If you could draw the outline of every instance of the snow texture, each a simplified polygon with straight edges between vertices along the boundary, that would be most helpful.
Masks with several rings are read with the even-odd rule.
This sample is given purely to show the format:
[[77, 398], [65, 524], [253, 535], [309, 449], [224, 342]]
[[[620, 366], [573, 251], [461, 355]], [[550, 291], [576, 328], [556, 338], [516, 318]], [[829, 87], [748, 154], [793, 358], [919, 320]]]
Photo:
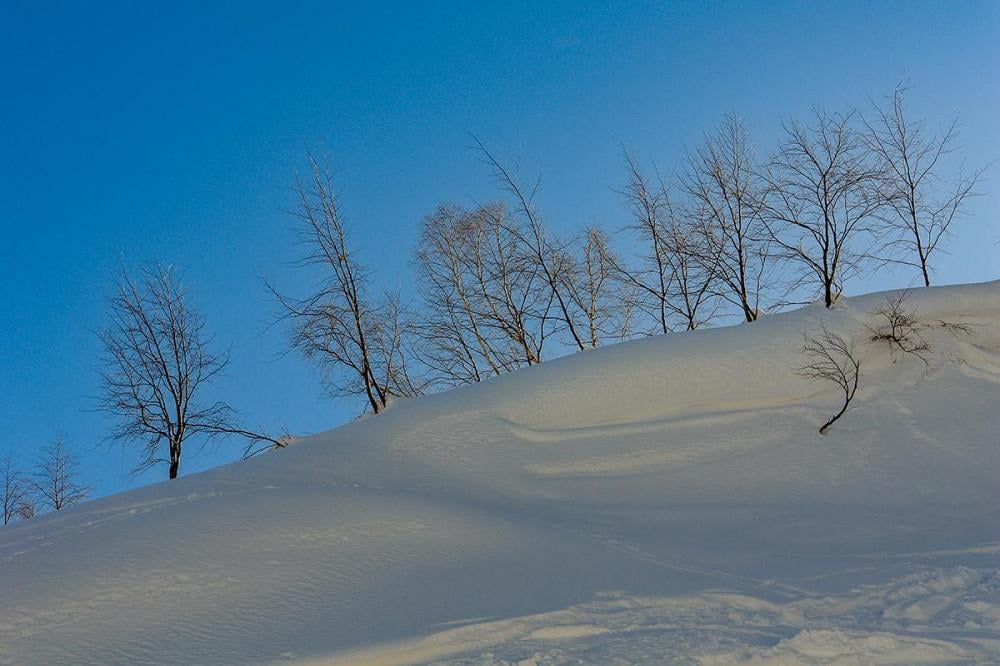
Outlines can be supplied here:
[[[0, 664], [529, 664], [740, 663], [815, 664], [999, 663], [1000, 643], [1000, 282], [915, 290], [907, 301], [929, 327], [922, 333], [933, 347], [927, 363], [868, 340], [883, 293], [841, 300], [831, 312], [815, 305], [746, 325], [650, 338], [567, 357], [467, 388], [396, 404], [386, 413], [299, 441], [284, 451], [103, 499], [0, 530]], [[836, 389], [800, 377], [802, 336], [821, 325], [854, 338], [863, 357], [861, 386], [853, 408], [822, 437], [817, 427], [839, 407]], [[941, 321], [968, 324], [971, 334], [941, 325]]]

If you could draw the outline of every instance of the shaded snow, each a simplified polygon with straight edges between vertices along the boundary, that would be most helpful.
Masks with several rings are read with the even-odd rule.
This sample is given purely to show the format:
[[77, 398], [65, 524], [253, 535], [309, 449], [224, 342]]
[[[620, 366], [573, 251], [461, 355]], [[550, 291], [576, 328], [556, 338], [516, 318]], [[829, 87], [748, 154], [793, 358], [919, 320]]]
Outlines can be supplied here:
[[[913, 291], [909, 302], [929, 324], [944, 320], [973, 324], [975, 336], [956, 335], [936, 325], [925, 334], [935, 347], [929, 366], [910, 356], [894, 361], [885, 347], [863, 340], [881, 294], [843, 300], [833, 312], [813, 306], [746, 325], [645, 339], [557, 360], [469, 388], [398, 404], [382, 415], [302, 440], [285, 451], [101, 500], [0, 531], [0, 663], [452, 663], [456, 664], [669, 663], [983, 663], [1000, 659], [1000, 282]], [[821, 323], [857, 338], [865, 357], [857, 405], [823, 437], [816, 429], [836, 408], [836, 391], [796, 376], [802, 334]]]

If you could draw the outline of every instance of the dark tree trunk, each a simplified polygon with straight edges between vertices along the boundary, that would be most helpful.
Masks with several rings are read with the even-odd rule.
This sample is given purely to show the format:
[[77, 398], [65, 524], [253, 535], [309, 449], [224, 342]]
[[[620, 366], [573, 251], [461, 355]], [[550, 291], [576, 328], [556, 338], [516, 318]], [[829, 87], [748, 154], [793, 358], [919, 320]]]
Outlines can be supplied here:
[[171, 442], [169, 450], [169, 470], [168, 477], [170, 480], [177, 478], [179, 466], [181, 450], [180, 443], [175, 443]]

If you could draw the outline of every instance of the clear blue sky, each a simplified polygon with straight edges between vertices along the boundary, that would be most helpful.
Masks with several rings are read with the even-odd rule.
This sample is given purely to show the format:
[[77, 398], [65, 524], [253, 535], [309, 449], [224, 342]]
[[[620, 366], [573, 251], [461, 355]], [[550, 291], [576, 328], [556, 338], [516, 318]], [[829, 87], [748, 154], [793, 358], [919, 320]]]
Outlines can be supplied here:
[[[489, 198], [493, 184], [469, 146], [468, 129], [504, 155], [520, 155], [525, 169], [543, 176], [542, 210], [556, 229], [597, 222], [617, 229], [626, 215], [612, 188], [622, 183], [621, 145], [670, 171], [681, 153], [732, 109], [745, 118], [753, 136], [765, 149], [777, 134], [780, 119], [804, 114], [812, 104], [842, 110], [889, 91], [902, 77], [911, 79], [913, 111], [938, 125], [961, 113], [965, 159], [974, 166], [1000, 156], [1000, 3], [509, 2], [375, 3], [375, 9], [331, 2], [45, 2], [8, 0], [0, 6], [0, 448], [27, 457], [59, 433], [84, 455], [86, 478], [103, 494], [166, 477], [163, 469], [130, 480], [133, 456], [101, 445], [109, 423], [93, 411], [98, 347], [90, 330], [100, 326], [116, 262], [163, 261], [180, 266], [220, 345], [232, 345], [233, 363], [217, 389], [256, 426], [312, 433], [344, 422], [355, 408], [325, 400], [314, 372], [294, 355], [279, 359], [285, 331], [265, 328], [273, 309], [258, 279], [265, 275], [292, 289], [306, 282], [286, 265], [294, 256], [290, 187], [307, 143], [329, 151], [354, 233], [383, 284], [408, 286], [413, 239], [420, 220], [437, 202]], [[938, 272], [942, 283], [1000, 278], [1000, 175], [994, 167], [983, 185], [991, 194], [975, 201]], [[236, 443], [186, 458], [181, 472], [199, 470], [237, 457]], [[906, 284], [910, 275], [881, 274], [868, 284], [848, 285], [853, 292]]]

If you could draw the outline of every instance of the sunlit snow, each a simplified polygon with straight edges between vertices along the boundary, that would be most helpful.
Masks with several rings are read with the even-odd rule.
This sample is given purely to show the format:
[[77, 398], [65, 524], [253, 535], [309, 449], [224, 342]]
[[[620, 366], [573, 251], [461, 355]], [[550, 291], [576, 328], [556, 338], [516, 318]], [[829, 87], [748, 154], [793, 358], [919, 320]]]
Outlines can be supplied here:
[[[348, 664], [780, 663], [987, 663], [1000, 659], [1000, 282], [915, 290], [907, 302], [929, 326], [924, 334], [933, 347], [928, 363], [867, 340], [881, 294], [842, 299], [831, 312], [817, 305], [743, 325], [650, 338], [567, 357], [470, 387], [397, 404], [385, 412], [242, 463], [121, 494], [0, 530], [0, 664], [270, 663]], [[855, 339], [863, 355], [861, 387], [852, 409], [822, 437], [817, 428], [839, 406], [835, 387], [811, 383], [797, 374], [803, 335], [822, 323]], [[941, 321], [969, 324], [971, 335], [940, 326]]]

